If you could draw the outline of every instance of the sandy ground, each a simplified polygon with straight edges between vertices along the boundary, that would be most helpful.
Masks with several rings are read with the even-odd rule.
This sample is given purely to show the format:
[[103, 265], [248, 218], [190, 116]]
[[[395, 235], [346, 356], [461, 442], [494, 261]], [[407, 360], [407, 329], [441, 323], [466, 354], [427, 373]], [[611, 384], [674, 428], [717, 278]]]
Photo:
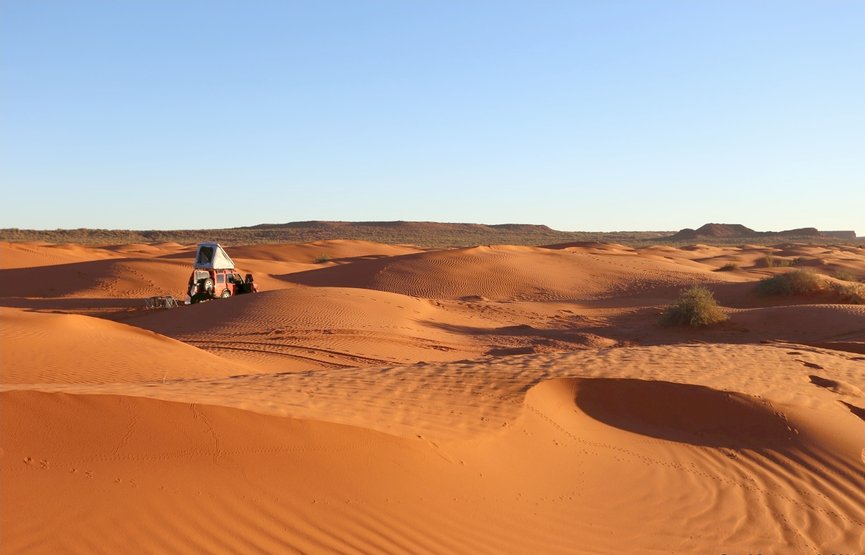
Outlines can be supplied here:
[[[865, 277], [863, 249], [813, 246], [665, 247], [632, 248], [608, 244], [559, 245], [549, 248], [493, 246], [431, 251], [356, 241], [328, 241], [309, 244], [226, 247], [242, 272], [253, 272], [262, 293], [165, 310], [144, 310], [144, 297], [171, 294], [182, 299], [195, 247], [170, 243], [97, 247], [32, 243], [0, 244], [0, 548], [1, 553], [215, 552], [224, 553], [861, 553], [865, 550], [865, 306], [841, 304], [832, 294], [766, 299], [753, 294], [755, 281], [786, 270], [778, 260], [811, 267], [825, 276]], [[660, 326], [659, 315], [683, 287], [696, 283], [711, 288], [731, 319], [708, 331]]]

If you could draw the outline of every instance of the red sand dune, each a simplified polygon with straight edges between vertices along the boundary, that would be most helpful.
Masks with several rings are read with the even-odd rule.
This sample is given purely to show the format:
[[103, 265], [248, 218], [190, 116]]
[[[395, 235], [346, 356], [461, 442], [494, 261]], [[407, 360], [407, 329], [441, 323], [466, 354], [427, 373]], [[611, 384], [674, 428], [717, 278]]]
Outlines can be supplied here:
[[32, 242], [13, 243], [7, 242], [0, 242], [0, 269], [21, 268], [28, 268], [54, 265], [119, 257], [117, 253], [108, 249], [93, 248], [81, 245], [59, 244], [51, 244]]
[[236, 247], [231, 249], [232, 257], [240, 259], [263, 260], [274, 260], [288, 262], [318, 263], [347, 260], [361, 258], [375, 258], [402, 255], [418, 252], [417, 248], [406, 246], [389, 245], [357, 240], [332, 240], [328, 241], [318, 241], [310, 243], [286, 245], [256, 245]]
[[395, 292], [413, 296], [440, 299], [453, 299], [478, 296], [493, 300], [553, 300], [590, 299], [642, 291], [655, 287], [681, 286], [697, 281], [723, 281], [727, 277], [708, 274], [705, 269], [668, 260], [649, 260], [618, 248], [604, 256], [581, 250], [494, 246], [427, 252], [291, 274], [283, 277], [288, 281], [317, 286], [355, 287]]
[[[841, 269], [863, 278], [863, 250], [819, 246], [643, 248], [596, 244], [558, 245], [550, 248], [490, 247], [429, 251], [351, 241], [227, 248], [243, 270], [255, 272], [263, 293], [166, 310], [143, 310], [143, 297], [168, 292], [182, 296], [191, 263], [190, 245], [53, 246], [34, 243], [0, 245], [0, 276], [7, 285], [0, 304], [0, 552], [15, 553], [178, 552], [693, 553], [853, 553], [865, 550], [865, 483], [863, 309], [826, 296], [763, 300], [752, 295], [755, 281], [786, 268], [767, 267], [766, 254], [805, 263], [828, 276]], [[664, 328], [657, 316], [679, 289], [696, 282], [714, 289], [732, 320], [714, 330]], [[739, 269], [716, 271], [732, 261]]]
[[445, 331], [446, 325], [466, 325], [471, 320], [438, 307], [430, 301], [386, 292], [340, 288], [295, 287], [241, 297], [222, 303], [205, 303], [175, 311], [147, 314], [126, 320], [134, 325], [163, 334], [232, 359], [255, 362], [272, 370], [285, 370], [411, 362], [418, 360], [451, 360], [480, 354], [482, 349], [469, 338]]
[[2, 354], [2, 383], [9, 384], [99, 383], [132, 383], [188, 377], [219, 377], [249, 372], [243, 365], [228, 362], [199, 349], [146, 330], [93, 317], [70, 314], [49, 314], [26, 312], [18, 309], [0, 308], [0, 343]]

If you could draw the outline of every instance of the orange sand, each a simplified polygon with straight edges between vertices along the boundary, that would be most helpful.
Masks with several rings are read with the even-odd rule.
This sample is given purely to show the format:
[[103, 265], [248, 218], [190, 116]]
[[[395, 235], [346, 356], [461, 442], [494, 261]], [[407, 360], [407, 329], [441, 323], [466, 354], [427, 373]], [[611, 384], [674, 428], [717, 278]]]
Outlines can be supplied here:
[[[184, 293], [193, 250], [188, 244], [92, 246], [0, 243], [0, 549], [0, 553], [216, 552], [553, 553], [861, 553], [865, 548], [865, 356], [865, 310], [827, 295], [767, 301], [752, 294], [753, 282], [786, 268], [766, 268], [764, 256], [798, 258], [828, 275], [840, 270], [863, 276], [863, 250], [839, 247], [632, 247], [596, 244], [559, 245], [550, 248], [492, 247], [430, 251], [353, 241], [331, 241], [312, 244], [226, 247], [242, 271], [254, 272], [262, 293], [167, 310], [144, 310], [144, 296]], [[711, 331], [660, 327], [657, 316], [682, 287], [696, 282], [711, 288], [732, 319]], [[740, 266], [733, 272], [715, 271], [730, 261]]]

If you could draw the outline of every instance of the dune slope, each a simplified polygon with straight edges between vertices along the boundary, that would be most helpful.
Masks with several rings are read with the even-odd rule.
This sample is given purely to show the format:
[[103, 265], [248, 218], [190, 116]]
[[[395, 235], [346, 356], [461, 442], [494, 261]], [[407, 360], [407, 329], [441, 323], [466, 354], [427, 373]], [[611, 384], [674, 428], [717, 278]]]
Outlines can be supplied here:
[[295, 287], [187, 307], [180, 310], [145, 314], [126, 320], [131, 324], [172, 337], [233, 360], [245, 361], [273, 371], [330, 367], [363, 366], [424, 360], [451, 360], [479, 354], [483, 351], [470, 339], [432, 325], [438, 323], [466, 324], [467, 319], [441, 309], [429, 301], [392, 293], [342, 288]]
[[[164, 310], [144, 310], [142, 297], [182, 289], [191, 266], [191, 246], [167, 243], [94, 247], [0, 244], [0, 276], [6, 284], [0, 310], [0, 553], [228, 552], [465, 553], [858, 553], [865, 551], [865, 437], [865, 383], [863, 309], [829, 295], [765, 299], [753, 295], [754, 282], [798, 264], [837, 280], [862, 277], [862, 249], [797, 245], [724, 247], [708, 246], [630, 248], [612, 244], [565, 244], [548, 247], [485, 247], [432, 251], [352, 241], [329, 241], [304, 245], [269, 245], [229, 248], [241, 268], [254, 272], [263, 293]], [[660, 326], [659, 314], [681, 289], [696, 282], [711, 287], [731, 321], [714, 329]]]
[[159, 381], [182, 378], [220, 377], [250, 372], [241, 364], [233, 363], [181, 342], [138, 328], [83, 315], [35, 313], [0, 306], [0, 349], [2, 356], [0, 367], [0, 382], [7, 384], [98, 383]]
[[[0, 419], [5, 429], [0, 477], [5, 494], [16, 502], [0, 509], [6, 546], [12, 551], [110, 552], [131, 541], [144, 550], [417, 552], [500, 553], [585, 551], [614, 554], [625, 545], [636, 551], [702, 552], [720, 546], [725, 550], [839, 551], [861, 542], [863, 490], [857, 450], [861, 448], [856, 416], [838, 411], [829, 423], [814, 409], [786, 412], [781, 404], [702, 386], [640, 379], [574, 378], [543, 381], [529, 389], [509, 426], [457, 441], [393, 436], [358, 427], [265, 415], [225, 407], [112, 395], [18, 392], [1, 393]], [[41, 500], [49, 496], [70, 501], [47, 511]], [[117, 506], [126, 507], [118, 521]]]
[[497, 300], [554, 300], [603, 297], [615, 294], [634, 293], [655, 287], [666, 287], [684, 284], [700, 279], [716, 281], [724, 277], [712, 276], [705, 268], [684, 266], [669, 260], [649, 260], [622, 249], [609, 252], [604, 256], [583, 250], [559, 250], [530, 247], [488, 246], [413, 254], [291, 274], [282, 277], [291, 282], [319, 286], [361, 287], [437, 299], [454, 299], [462, 297], [481, 297]]

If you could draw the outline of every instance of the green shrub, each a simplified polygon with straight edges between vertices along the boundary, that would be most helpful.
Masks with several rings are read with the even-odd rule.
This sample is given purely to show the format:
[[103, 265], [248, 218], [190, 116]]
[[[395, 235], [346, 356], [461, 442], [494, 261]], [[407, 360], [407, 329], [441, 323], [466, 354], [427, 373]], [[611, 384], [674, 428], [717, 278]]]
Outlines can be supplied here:
[[740, 269], [740, 267], [737, 263], [733, 262], [728, 262], [716, 270], [724, 272], [728, 271], [735, 271]]
[[764, 296], [776, 296], [805, 295], [819, 293], [824, 289], [824, 281], [817, 274], [812, 271], [802, 270], [794, 270], [794, 271], [776, 275], [765, 279], [758, 283], [756, 289], [757, 293]]
[[844, 284], [836, 284], [834, 287], [842, 302], [849, 304], [865, 304], [865, 285], [858, 283], [848, 283]]
[[665, 324], [695, 327], [706, 327], [726, 321], [728, 317], [722, 312], [713, 295], [707, 288], [700, 286], [693, 286], [681, 291], [679, 298], [665, 310], [662, 316], [662, 320]]
[[314, 263], [319, 264], [329, 262], [333, 259], [329, 255], [323, 254], [321, 255], [320, 255], [314, 259]]

